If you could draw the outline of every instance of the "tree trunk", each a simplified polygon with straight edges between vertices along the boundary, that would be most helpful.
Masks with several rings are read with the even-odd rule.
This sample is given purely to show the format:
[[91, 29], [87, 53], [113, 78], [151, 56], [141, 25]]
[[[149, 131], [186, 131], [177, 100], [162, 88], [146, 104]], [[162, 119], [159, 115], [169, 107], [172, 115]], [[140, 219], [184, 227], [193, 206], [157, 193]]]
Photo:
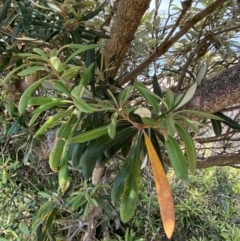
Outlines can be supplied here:
[[113, 19], [113, 23], [111, 28], [110, 35], [111, 39], [107, 41], [104, 52], [106, 67], [112, 61], [111, 66], [115, 68], [109, 72], [108, 77], [114, 78], [116, 75], [119, 68], [122, 63], [126, 53], [130, 45], [136, 31], [140, 24], [143, 15], [149, 6], [150, 0], [119, 0], [117, 8], [116, 13]]

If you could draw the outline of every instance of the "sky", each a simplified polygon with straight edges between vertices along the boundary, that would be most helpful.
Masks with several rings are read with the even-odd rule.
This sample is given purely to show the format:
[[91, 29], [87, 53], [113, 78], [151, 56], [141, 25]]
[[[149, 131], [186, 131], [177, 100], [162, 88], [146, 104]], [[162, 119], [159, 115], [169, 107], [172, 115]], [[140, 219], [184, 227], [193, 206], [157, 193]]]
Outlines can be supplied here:
[[[161, 1], [160, 10], [168, 10], [169, 2], [171, 0], [158, 0]], [[154, 9], [155, 7], [155, 0], [152, 0], [150, 4], [150, 9]], [[180, 0], [174, 0], [173, 3], [174, 4], [180, 7], [181, 5]]]

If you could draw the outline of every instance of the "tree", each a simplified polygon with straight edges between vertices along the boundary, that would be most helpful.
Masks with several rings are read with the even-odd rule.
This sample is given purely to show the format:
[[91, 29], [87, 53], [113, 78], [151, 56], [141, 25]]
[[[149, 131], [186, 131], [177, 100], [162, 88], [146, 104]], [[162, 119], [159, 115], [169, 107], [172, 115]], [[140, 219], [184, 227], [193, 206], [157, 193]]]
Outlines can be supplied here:
[[[115, 180], [111, 192], [112, 201], [116, 202], [121, 198], [120, 212], [122, 220], [126, 222], [131, 218], [136, 205], [141, 174], [140, 167], [143, 156], [148, 155], [153, 171], [166, 236], [171, 237], [174, 226], [174, 213], [170, 188], [160, 161], [172, 166], [178, 178], [186, 179], [188, 175], [188, 167], [193, 174], [195, 169], [218, 165], [238, 166], [240, 162], [240, 154], [238, 144], [240, 127], [238, 123], [240, 94], [238, 53], [239, 7], [238, 2], [222, 0], [212, 1], [183, 1], [180, 6], [169, 3], [168, 13], [161, 12], [161, 2], [156, 0], [155, 9], [146, 11], [151, 0], [129, 1], [124, 0], [108, 1], [78, 1], [71, 3], [64, 1], [45, 2], [41, 4], [24, 1], [12, 2], [8, 0], [3, 3], [0, 19], [4, 20], [2, 26], [2, 55], [3, 63], [0, 69], [8, 72], [1, 84], [10, 99], [9, 108], [14, 110], [17, 103], [19, 115], [7, 133], [8, 143], [2, 149], [2, 153], [6, 152], [11, 136], [16, 133], [15, 125], [22, 125], [22, 118], [26, 118], [27, 125], [34, 134], [30, 134], [31, 145], [52, 126], [59, 127], [53, 147], [49, 156], [49, 163], [52, 170], [58, 173], [61, 190], [63, 195], [69, 188], [71, 181], [68, 164], [70, 158], [74, 169], [81, 168], [85, 179], [92, 178], [94, 184], [99, 183], [104, 165], [120, 152], [125, 161]], [[74, 209], [79, 208], [82, 196], [69, 195], [68, 204]], [[98, 202], [108, 211], [110, 207], [107, 201], [97, 197]], [[17, 16], [14, 11], [20, 11], [21, 17]], [[19, 90], [21, 97], [16, 96], [16, 90]], [[222, 113], [227, 112], [231, 114], [231, 118]], [[212, 127], [206, 127], [210, 119]], [[199, 146], [195, 151], [194, 142]], [[93, 213], [102, 211], [95, 208]], [[40, 87], [38, 94], [32, 95]], [[48, 205], [56, 205], [51, 200]]]

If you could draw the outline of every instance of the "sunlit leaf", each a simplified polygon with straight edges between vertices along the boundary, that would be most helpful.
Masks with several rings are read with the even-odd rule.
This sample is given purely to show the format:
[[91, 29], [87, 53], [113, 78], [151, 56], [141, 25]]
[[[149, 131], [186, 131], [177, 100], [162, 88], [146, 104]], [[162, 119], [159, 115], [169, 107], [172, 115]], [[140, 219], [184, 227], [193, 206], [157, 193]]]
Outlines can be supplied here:
[[179, 102], [175, 108], [174, 108], [175, 110], [178, 109], [190, 101], [194, 95], [196, 91], [197, 87], [197, 82], [194, 82], [194, 84], [192, 84], [190, 88], [187, 90], [182, 99], [180, 102], [180, 104]]
[[189, 170], [190, 170], [192, 174], [194, 174], [196, 169], [197, 155], [195, 146], [192, 138], [185, 128], [184, 128], [176, 123], [175, 125], [178, 132], [178, 133], [183, 141], [185, 145], [186, 151], [188, 158], [189, 166]]
[[172, 136], [168, 135], [167, 139], [165, 142], [165, 144], [170, 161], [175, 173], [178, 178], [185, 180], [188, 178], [188, 173], [187, 164], [184, 156], [180, 147], [177, 142]]
[[134, 111], [134, 114], [136, 114], [140, 116], [142, 118], [146, 117], [151, 118], [151, 112], [148, 108], [142, 107], [140, 107]]

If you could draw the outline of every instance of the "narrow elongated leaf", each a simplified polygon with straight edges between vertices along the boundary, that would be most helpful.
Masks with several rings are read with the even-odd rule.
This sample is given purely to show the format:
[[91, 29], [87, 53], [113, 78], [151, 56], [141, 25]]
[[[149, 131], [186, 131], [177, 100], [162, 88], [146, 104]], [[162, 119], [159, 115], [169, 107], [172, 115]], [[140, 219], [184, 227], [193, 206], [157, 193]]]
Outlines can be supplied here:
[[164, 170], [160, 160], [153, 146], [151, 141], [147, 135], [145, 134], [144, 136], [148, 154], [151, 164], [153, 172], [156, 189], [158, 198], [158, 202], [160, 207], [160, 212], [163, 224], [164, 230], [168, 238], [170, 239], [174, 230], [175, 222], [175, 217], [174, 204], [171, 189]]
[[191, 86], [186, 92], [180, 102], [180, 104], [179, 102], [175, 108], [174, 108], [175, 110], [178, 109], [190, 101], [194, 95], [196, 91], [197, 87], [197, 82], [193, 82], [195, 83], [191, 85]]
[[69, 105], [73, 103], [72, 102], [67, 100], [61, 100], [57, 99], [57, 100], [52, 101], [48, 103], [44, 104], [40, 106], [31, 113], [36, 114], [38, 114], [42, 112], [50, 109], [56, 106], [58, 106], [58, 107], [65, 104]]
[[156, 120], [152, 118], [147, 117], [143, 117], [142, 120], [142, 121], [144, 124], [152, 127], [156, 125]]
[[85, 86], [89, 84], [90, 80], [91, 73], [94, 67], [94, 63], [90, 64], [86, 70], [84, 72], [82, 76], [80, 81], [80, 85], [81, 85]]
[[116, 126], [117, 122], [118, 114], [117, 112], [114, 112], [111, 117], [111, 122], [108, 126], [108, 132], [109, 136], [113, 139], [115, 137], [116, 133]]
[[156, 74], [154, 74], [152, 79], [153, 87], [153, 92], [160, 97], [163, 98], [163, 96], [161, 88], [158, 82], [158, 80]]
[[144, 84], [138, 82], [134, 82], [134, 86], [139, 92], [146, 100], [154, 109], [157, 113], [157, 114], [161, 113], [159, 105], [159, 101], [163, 100], [158, 96], [152, 92], [148, 90]]
[[77, 55], [78, 55], [88, 50], [97, 48], [101, 46], [100, 44], [83, 45], [80, 44], [69, 44], [63, 47], [65, 47], [73, 48], [74, 49], [78, 49], [73, 53], [71, 54], [65, 62], [66, 65], [72, 58], [73, 58]]
[[128, 176], [125, 183], [124, 190], [120, 206], [120, 216], [123, 222], [127, 222], [130, 220], [134, 213], [134, 211], [136, 207], [138, 196], [140, 186], [141, 174], [141, 162], [140, 155], [142, 147], [142, 140], [143, 142], [142, 136], [138, 136], [137, 139], [134, 144], [133, 149], [132, 147], [133, 151], [129, 154], [129, 156], [134, 159], [128, 159], [125, 161], [131, 162], [131, 163], [128, 170]]
[[86, 146], [87, 142], [83, 143], [76, 143], [72, 144], [74, 145], [72, 150], [72, 154], [71, 158], [72, 164], [74, 168], [78, 168], [79, 167], [81, 155], [82, 155]]
[[216, 116], [216, 115], [203, 112], [199, 111], [191, 110], [180, 110], [182, 111], [178, 111], [177, 114], [183, 113], [186, 114], [193, 114], [198, 116], [207, 118], [212, 119], [223, 121], [223, 118]]
[[41, 105], [46, 104], [53, 101], [61, 100], [60, 98], [46, 97], [30, 97], [28, 101], [28, 105]]
[[123, 146], [125, 142], [135, 134], [136, 134], [137, 130], [135, 127], [128, 127], [118, 131], [118, 129], [117, 127], [116, 135], [114, 139], [112, 139], [107, 135], [99, 138], [98, 141], [88, 146], [82, 156], [80, 161], [81, 165], [82, 165], [88, 161], [91, 157], [97, 156], [109, 150], [113, 147], [117, 145], [118, 146], [118, 150]]
[[216, 112], [218, 113], [214, 113], [214, 115], [220, 117], [223, 123], [224, 123], [230, 127], [237, 130], [240, 130], [240, 124], [234, 120], [220, 112]]
[[43, 57], [47, 62], [48, 60], [48, 56], [47, 55], [42, 49], [38, 48], [33, 48], [33, 52], [37, 53], [38, 54]]
[[23, 70], [18, 73], [19, 74], [17, 75], [22, 77], [30, 75], [36, 73], [38, 71], [43, 70], [48, 71], [48, 68], [47, 68], [43, 66], [35, 66], [31, 67], [27, 67], [29, 68]]
[[168, 109], [168, 110], [172, 109], [174, 102], [174, 96], [172, 91], [170, 90], [172, 89], [168, 89], [166, 93], [166, 102]]
[[166, 119], [168, 134], [174, 137], [175, 133], [175, 126], [172, 114], [168, 114]]
[[196, 81], [199, 85], [200, 84], [205, 75], [207, 71], [207, 65], [206, 64], [202, 66], [198, 73], [196, 77]]
[[45, 133], [44, 132], [48, 129], [46, 128], [48, 128], [52, 126], [54, 122], [61, 118], [65, 116], [68, 116], [72, 111], [72, 107], [69, 107], [66, 111], [62, 112], [60, 112], [56, 114], [53, 116], [49, 117], [49, 118], [40, 128], [34, 135], [33, 138], [35, 138], [40, 135]]
[[194, 133], [198, 134], [199, 132], [197, 125], [196, 125], [197, 123], [186, 118], [180, 115], [175, 115], [174, 118], [175, 120], [179, 120], [183, 122], [189, 127], [191, 128]]
[[215, 134], [216, 136], [220, 136], [222, 134], [222, 130], [221, 121], [217, 120], [215, 120], [211, 119], [212, 126]]
[[133, 86], [127, 86], [126, 88], [119, 93], [118, 98], [118, 103], [120, 108], [122, 108], [126, 102], [129, 98], [134, 88]]
[[184, 128], [176, 123], [175, 125], [178, 132], [185, 145], [186, 151], [188, 157], [189, 165], [189, 170], [190, 170], [192, 174], [194, 174], [196, 169], [197, 155], [196, 150], [193, 139], [192, 138], [185, 128]]
[[175, 173], [178, 178], [185, 180], [188, 178], [188, 173], [187, 164], [184, 156], [181, 149], [178, 144], [177, 142], [172, 136], [168, 135], [168, 139], [165, 142], [165, 144], [169, 157], [172, 167], [173, 168]]
[[77, 108], [81, 111], [85, 113], [92, 113], [95, 109], [88, 105], [83, 99], [79, 98], [74, 98], [73, 101]]
[[132, 163], [140, 157], [138, 157], [139, 153], [135, 152], [138, 150], [139, 146], [139, 141], [136, 140], [136, 141], [130, 151], [129, 154], [126, 159], [123, 166], [119, 172], [114, 182], [114, 183], [113, 187], [111, 191], [111, 198], [113, 203], [118, 202], [123, 193], [125, 185], [129, 175]]
[[48, 76], [45, 77], [40, 79], [28, 87], [25, 91], [20, 98], [18, 107], [20, 115], [24, 112], [27, 106], [28, 101], [33, 92], [40, 86], [42, 82], [48, 78]]
[[76, 143], [83, 143], [88, 141], [91, 140], [95, 139], [108, 133], [108, 126], [104, 126], [88, 131], [84, 132], [78, 135], [71, 138], [71, 142]]

